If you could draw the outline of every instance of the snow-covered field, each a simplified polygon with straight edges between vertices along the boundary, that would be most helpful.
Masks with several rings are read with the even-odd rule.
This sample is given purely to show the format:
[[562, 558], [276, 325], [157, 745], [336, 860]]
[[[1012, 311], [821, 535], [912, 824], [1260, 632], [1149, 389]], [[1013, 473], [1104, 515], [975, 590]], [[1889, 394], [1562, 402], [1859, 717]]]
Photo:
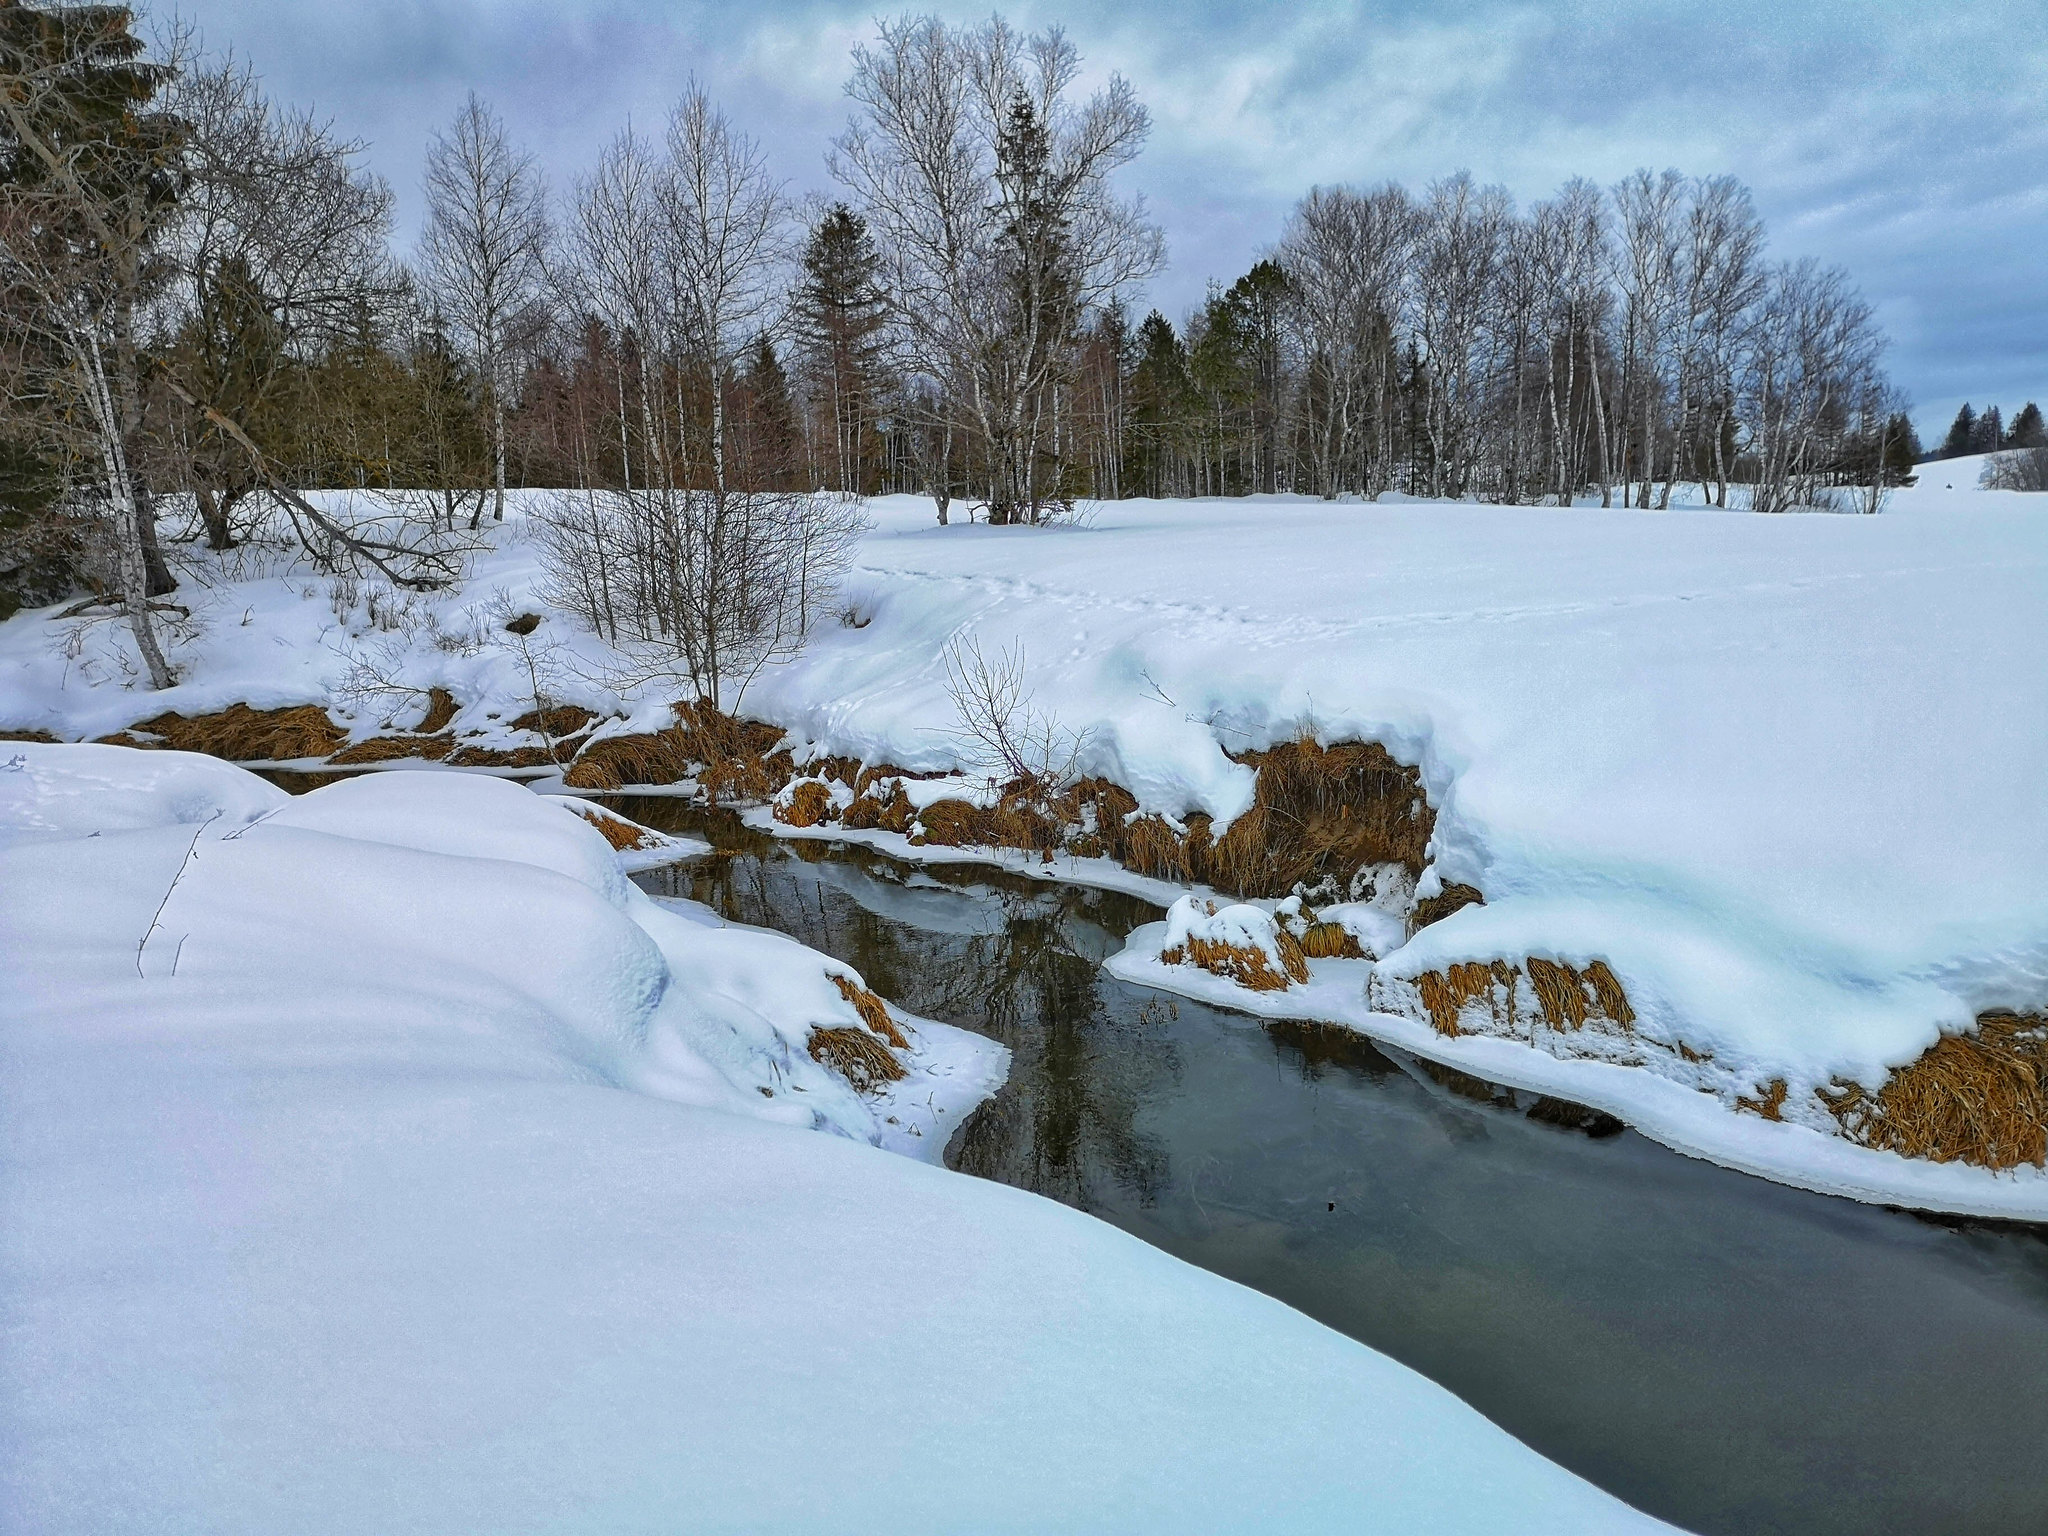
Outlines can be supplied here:
[[1281, 1530], [1577, 1533], [1664, 1530], [1536, 1455], [1420, 1376], [1282, 1306], [1046, 1200], [927, 1165], [946, 1129], [1001, 1077], [1000, 1047], [906, 1017], [911, 1075], [891, 1099], [863, 1099], [804, 1053], [809, 1027], [856, 1023], [826, 956], [635, 890], [574, 803], [457, 773], [381, 773], [292, 799], [238, 768], [181, 753], [24, 744], [0, 746], [0, 1300], [0, 1522], [10, 1531], [168, 1532]]
[[[742, 705], [817, 749], [928, 770], [958, 764], [963, 748], [942, 657], [949, 640], [972, 635], [991, 653], [1021, 643], [1036, 702], [1088, 741], [1083, 763], [1169, 816], [1204, 810], [1222, 827], [1249, 804], [1254, 774], [1227, 755], [1312, 731], [1326, 741], [1372, 738], [1419, 767], [1438, 816], [1424, 888], [1462, 881], [1486, 897], [1380, 959], [1368, 1002], [1358, 961], [1324, 967], [1313, 1007], [1453, 1063], [1611, 1109], [1679, 1148], [1825, 1190], [1949, 1209], [2048, 1218], [2048, 1176], [1910, 1163], [1845, 1142], [1814, 1090], [1851, 1081], [1869, 1089], [1986, 1009], [2041, 1009], [2048, 994], [2048, 669], [2036, 664], [2048, 599], [2048, 498], [1977, 490], [1978, 462], [1933, 463], [1877, 517], [1265, 500], [1107, 503], [1082, 526], [1045, 530], [938, 527], [922, 499], [879, 501], [849, 588], [854, 624], [826, 629], [799, 660], [763, 673]], [[330, 701], [366, 656], [416, 687], [444, 684], [469, 705], [456, 724], [492, 743], [531, 701], [531, 677], [492, 617], [537, 608], [535, 547], [515, 520], [460, 595], [372, 604], [301, 572], [211, 587], [197, 636], [175, 655], [190, 681], [166, 696], [123, 686], [119, 631], [103, 623], [83, 637], [31, 615], [0, 626], [0, 725], [96, 736], [154, 710]], [[1564, 1060], [1543, 1042], [1416, 1032], [1412, 980], [1459, 961], [1536, 958], [1612, 967], [1636, 1015], [1628, 1049]], [[540, 631], [552, 695], [626, 713], [620, 731], [663, 720], [665, 697], [619, 698], [605, 687], [602, 649], [559, 616]], [[1783, 1124], [1734, 1112], [1781, 1080]], [[1151, 967], [1147, 981], [1204, 991], [1212, 980], [1189, 967]], [[1299, 991], [1233, 1002], [1296, 1012], [1311, 1005]], [[1142, 884], [1097, 868], [1064, 866], [1051, 873]], [[364, 704], [356, 728], [373, 732], [391, 712]], [[1148, 960], [1142, 934], [1125, 965]]]

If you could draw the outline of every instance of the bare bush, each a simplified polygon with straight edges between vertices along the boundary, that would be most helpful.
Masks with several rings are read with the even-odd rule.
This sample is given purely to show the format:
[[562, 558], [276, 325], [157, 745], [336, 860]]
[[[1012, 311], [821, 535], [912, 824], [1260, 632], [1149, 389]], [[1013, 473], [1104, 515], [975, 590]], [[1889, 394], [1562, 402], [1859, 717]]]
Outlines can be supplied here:
[[976, 637], [954, 641], [944, 656], [949, 690], [960, 724], [956, 737], [984, 767], [1029, 793], [1050, 797], [1076, 780], [1089, 733], [1069, 731], [1052, 712], [1039, 708], [1029, 687], [1022, 642], [990, 657]]
[[696, 696], [735, 710], [747, 685], [764, 665], [796, 654], [818, 622], [834, 616], [840, 584], [867, 520], [860, 501], [839, 495], [728, 489], [563, 492], [546, 499], [539, 516], [550, 603], [577, 615], [627, 660], [626, 684], [663, 678], [687, 680]]
[[1984, 488], [2028, 492], [2048, 492], [2048, 447], [2036, 447], [1994, 454], [1985, 465], [1979, 482]]

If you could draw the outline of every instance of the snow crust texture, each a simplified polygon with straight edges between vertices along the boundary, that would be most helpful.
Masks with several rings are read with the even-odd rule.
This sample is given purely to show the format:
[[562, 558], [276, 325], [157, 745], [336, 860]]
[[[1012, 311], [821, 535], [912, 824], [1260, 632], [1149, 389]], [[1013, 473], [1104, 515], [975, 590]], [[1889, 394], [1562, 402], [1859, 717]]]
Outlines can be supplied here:
[[[487, 778], [391, 772], [291, 799], [224, 763], [120, 748], [20, 746], [0, 760], [0, 958], [10, 1004], [0, 1019], [0, 1498], [8, 1529], [29, 1532], [1312, 1530], [1571, 1533], [1664, 1530], [1539, 1457], [1422, 1378], [1288, 1310], [1048, 1201], [883, 1152], [885, 1107], [836, 1085], [801, 1049], [810, 1023], [855, 1021], [824, 958], [780, 936], [728, 928], [703, 908], [653, 903], [622, 879], [606, 839], [569, 806]], [[902, 1018], [920, 1104], [960, 1112], [1000, 1078], [1001, 1051], [938, 1026]]]

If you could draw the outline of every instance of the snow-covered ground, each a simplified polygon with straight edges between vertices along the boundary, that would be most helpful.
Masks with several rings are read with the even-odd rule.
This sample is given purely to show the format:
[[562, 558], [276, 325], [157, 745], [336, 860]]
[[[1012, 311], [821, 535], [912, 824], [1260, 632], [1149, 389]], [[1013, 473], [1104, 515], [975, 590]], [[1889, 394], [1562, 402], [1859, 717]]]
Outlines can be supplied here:
[[24, 1532], [1307, 1530], [1566, 1533], [1664, 1530], [1543, 1459], [1416, 1374], [1284, 1307], [1046, 1200], [882, 1150], [924, 1151], [1001, 1076], [1002, 1052], [986, 1041], [902, 1016], [916, 1092], [866, 1100], [805, 1055], [809, 1027], [857, 1023], [824, 955], [637, 892], [574, 804], [458, 773], [382, 773], [294, 798], [213, 759], [112, 747], [0, 746], [0, 1300], [0, 1524]]
[[[879, 501], [848, 590], [854, 623], [822, 632], [801, 659], [762, 674], [742, 706], [816, 748], [925, 770], [957, 764], [963, 748], [942, 657], [949, 640], [973, 635], [989, 653], [1020, 643], [1037, 703], [1088, 740], [1082, 766], [1126, 785], [1149, 811], [1208, 811], [1221, 827], [1249, 804], [1254, 774], [1227, 755], [1311, 730], [1325, 740], [1372, 738], [1420, 768], [1438, 816], [1425, 885], [1463, 881], [1487, 897], [1381, 959], [1373, 1007], [1359, 988], [1339, 1014], [1394, 1038], [1414, 1023], [1381, 1011], [1406, 979], [1465, 960], [1605, 961], [1624, 986], [1654, 1072], [1468, 1036], [1427, 1041], [1434, 1056], [1601, 1104], [1686, 1150], [1824, 1189], [1959, 1210], [2048, 1217], [2048, 1177], [1907, 1165], [1844, 1143], [1814, 1090], [1838, 1081], [1870, 1087], [1982, 1011], [2048, 1003], [2048, 669], [2035, 664], [2048, 605], [2048, 498], [1978, 490], [1979, 462], [1934, 463], [1878, 517], [1351, 503], [1264, 500], [1105, 503], [1082, 526], [1045, 530], [938, 527], [922, 499]], [[490, 744], [531, 701], [532, 675], [501, 632], [504, 613], [540, 609], [534, 546], [515, 520], [460, 594], [373, 603], [301, 572], [200, 588], [203, 624], [174, 656], [190, 681], [164, 696], [123, 684], [119, 629], [76, 631], [29, 614], [0, 627], [0, 725], [95, 736], [157, 709], [340, 701], [342, 678], [368, 658], [414, 687], [446, 686], [468, 705], [455, 725]], [[537, 633], [553, 696], [625, 713], [621, 731], [663, 720], [665, 697], [611, 694], [601, 647], [558, 615]], [[1786, 1126], [1733, 1112], [1781, 1079]], [[358, 735], [405, 715], [368, 701], [356, 713]], [[1066, 864], [1051, 874], [1140, 885], [1101, 868]], [[1207, 979], [1177, 967], [1150, 980], [1200, 989]], [[886, 832], [862, 839], [931, 858]]]

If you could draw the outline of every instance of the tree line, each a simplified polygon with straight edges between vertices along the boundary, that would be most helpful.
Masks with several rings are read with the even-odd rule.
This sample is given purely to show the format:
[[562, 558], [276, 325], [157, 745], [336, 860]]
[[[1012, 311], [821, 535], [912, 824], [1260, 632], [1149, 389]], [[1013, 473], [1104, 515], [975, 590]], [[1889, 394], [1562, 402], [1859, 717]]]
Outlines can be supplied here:
[[2043, 413], [2035, 402], [2028, 401], [2007, 426], [1998, 405], [1988, 405], [1981, 415], [1967, 401], [1961, 406], [1939, 448], [1928, 457], [1936, 460], [2010, 450], [2032, 450], [2048, 448], [2048, 424], [2044, 424]]
[[[885, 22], [851, 56], [848, 123], [826, 154], [837, 198], [794, 199], [751, 137], [694, 83], [657, 131], [623, 128], [567, 186], [555, 187], [474, 94], [428, 148], [424, 232], [407, 260], [392, 249], [393, 193], [332, 127], [269, 97], [246, 64], [200, 56], [182, 33], [147, 41], [126, 6], [0, 3], [0, 370], [12, 407], [0, 432], [0, 532], [19, 590], [81, 571], [131, 618], [151, 678], [167, 681], [148, 606], [175, 585], [156, 522], [175, 497], [218, 549], [281, 517], [314, 552], [410, 585], [444, 580], [456, 531], [502, 515], [509, 485], [557, 489], [554, 562], [595, 623], [692, 653], [692, 677], [723, 674], [712, 632], [739, 622], [770, 651], [803, 628], [856, 519], [811, 493], [918, 492], [996, 523], [1057, 520], [1083, 498], [1292, 492], [1667, 505], [1682, 481], [1769, 511], [1874, 499], [1917, 455], [1869, 307], [1839, 269], [1767, 259], [1762, 221], [1733, 179], [1640, 172], [1607, 189], [1579, 179], [1527, 210], [1461, 172], [1413, 193], [1397, 185], [1311, 189], [1260, 261], [1176, 325], [1130, 306], [1165, 260], [1161, 230], [1121, 181], [1149, 135], [1149, 114], [1120, 75], [1084, 90], [1078, 52], [1062, 33], [914, 18]], [[412, 498], [398, 522], [351, 523], [300, 494], [308, 487], [362, 487]]]

